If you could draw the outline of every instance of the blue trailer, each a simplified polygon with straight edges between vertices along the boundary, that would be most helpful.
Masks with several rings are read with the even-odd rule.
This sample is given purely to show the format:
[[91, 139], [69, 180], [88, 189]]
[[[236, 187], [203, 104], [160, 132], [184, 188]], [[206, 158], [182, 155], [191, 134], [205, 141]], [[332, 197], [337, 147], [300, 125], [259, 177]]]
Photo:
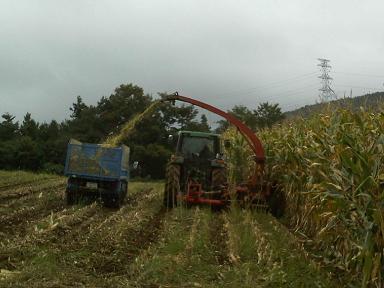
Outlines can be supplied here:
[[124, 145], [117, 147], [111, 147], [101, 144], [82, 143], [76, 140], [72, 139], [68, 144], [65, 168], [65, 174], [68, 178], [66, 190], [66, 200], [69, 205], [74, 204], [81, 196], [88, 195], [92, 195], [100, 197], [105, 206], [112, 207], [120, 207], [127, 193], [127, 189], [129, 177], [129, 148]]

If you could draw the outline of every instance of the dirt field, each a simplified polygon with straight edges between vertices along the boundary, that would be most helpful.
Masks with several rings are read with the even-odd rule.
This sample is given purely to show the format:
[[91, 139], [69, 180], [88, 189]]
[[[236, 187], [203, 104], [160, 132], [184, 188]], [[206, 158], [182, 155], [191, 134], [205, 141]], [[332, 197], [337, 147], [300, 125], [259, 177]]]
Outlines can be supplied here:
[[179, 208], [167, 212], [162, 206], [162, 183], [129, 183], [128, 196], [122, 208], [118, 210], [103, 208], [97, 203], [76, 205], [69, 207], [64, 204], [65, 178], [47, 175], [39, 175], [22, 172], [0, 172], [0, 287], [338, 287], [336, 283], [310, 259], [292, 234], [272, 217], [266, 214], [232, 209], [219, 213], [211, 212], [210, 208], [196, 207], [189, 209]]

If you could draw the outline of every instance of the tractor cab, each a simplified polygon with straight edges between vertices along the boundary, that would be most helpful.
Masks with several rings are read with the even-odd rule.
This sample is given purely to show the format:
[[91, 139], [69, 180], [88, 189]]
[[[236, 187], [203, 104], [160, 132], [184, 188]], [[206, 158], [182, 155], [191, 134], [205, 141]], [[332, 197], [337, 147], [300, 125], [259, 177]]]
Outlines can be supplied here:
[[[165, 97], [160, 101], [173, 103], [180, 101], [200, 107], [224, 118], [232, 125], [236, 127], [238, 132], [243, 136], [254, 154], [253, 158], [255, 162], [250, 168], [252, 172], [247, 181], [235, 186], [229, 187], [227, 180], [227, 172], [225, 160], [221, 151], [220, 138], [217, 134], [186, 131], [180, 132], [175, 153], [167, 164], [164, 193], [164, 204], [167, 208], [171, 208], [180, 203], [193, 204], [207, 204], [216, 207], [225, 207], [234, 201], [239, 202], [245, 208], [245, 204], [255, 207], [271, 208], [274, 214], [273, 201], [281, 202], [282, 200], [276, 198], [277, 194], [273, 193], [271, 185], [264, 180], [265, 166], [265, 156], [263, 146], [259, 139], [251, 129], [233, 115], [201, 101], [180, 95], [176, 92]], [[228, 140], [223, 143], [226, 149], [232, 146]]]
[[224, 166], [222, 147], [220, 138], [219, 134], [191, 131], [179, 131], [178, 136], [175, 154], [172, 157], [171, 161], [176, 164], [188, 164], [194, 166], [199, 167], [199, 169], [205, 169], [207, 167], [218, 167], [223, 168]]
[[221, 154], [220, 143], [220, 136], [217, 134], [200, 132], [186, 131], [180, 131], [179, 134], [176, 150], [176, 154], [180, 155], [186, 159], [200, 159], [205, 161], [214, 159]]

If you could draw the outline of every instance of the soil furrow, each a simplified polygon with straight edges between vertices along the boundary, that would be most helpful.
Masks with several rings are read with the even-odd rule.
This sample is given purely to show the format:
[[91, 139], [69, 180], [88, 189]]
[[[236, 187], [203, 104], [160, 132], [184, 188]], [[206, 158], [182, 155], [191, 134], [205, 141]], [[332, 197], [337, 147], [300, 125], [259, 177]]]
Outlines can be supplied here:
[[141, 198], [145, 196], [144, 192], [139, 194], [135, 194], [130, 196], [121, 209], [113, 209], [102, 207], [100, 203], [94, 202], [89, 205], [80, 208], [72, 207], [66, 210], [61, 213], [55, 214], [39, 222], [47, 223], [51, 222], [46, 231], [43, 231], [44, 238], [44, 242], [48, 243], [49, 242], [57, 244], [63, 249], [73, 249], [77, 247], [81, 248], [92, 235], [99, 237], [100, 228], [104, 226], [109, 228], [112, 227], [112, 219], [118, 218], [118, 215], [124, 214], [129, 210], [135, 209]]
[[[150, 244], [158, 240], [158, 233], [161, 229], [166, 210], [161, 207], [159, 198], [153, 195], [141, 200], [137, 201], [138, 205], [130, 206], [123, 210], [124, 213], [120, 213], [111, 217], [106, 221], [94, 229], [86, 240], [86, 247], [91, 251], [91, 263], [90, 267], [94, 273], [101, 275], [107, 274], [125, 273], [129, 265], [136, 256], [143, 250], [148, 248]], [[99, 248], [95, 251], [95, 247]]]
[[224, 227], [224, 219], [222, 214], [217, 214], [211, 219], [210, 226], [210, 241], [215, 258], [218, 265], [226, 265], [230, 263], [228, 256], [228, 252], [227, 241], [228, 236], [226, 231]]

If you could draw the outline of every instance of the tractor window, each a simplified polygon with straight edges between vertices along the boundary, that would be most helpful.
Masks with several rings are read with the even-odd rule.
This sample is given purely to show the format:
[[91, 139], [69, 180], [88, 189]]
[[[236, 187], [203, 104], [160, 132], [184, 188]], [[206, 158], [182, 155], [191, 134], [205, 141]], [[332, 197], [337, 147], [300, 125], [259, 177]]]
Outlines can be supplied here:
[[191, 156], [193, 154], [199, 155], [200, 156], [206, 158], [214, 157], [215, 153], [215, 143], [214, 139], [210, 138], [196, 137], [185, 137], [183, 138], [182, 149], [182, 153], [187, 156]]

